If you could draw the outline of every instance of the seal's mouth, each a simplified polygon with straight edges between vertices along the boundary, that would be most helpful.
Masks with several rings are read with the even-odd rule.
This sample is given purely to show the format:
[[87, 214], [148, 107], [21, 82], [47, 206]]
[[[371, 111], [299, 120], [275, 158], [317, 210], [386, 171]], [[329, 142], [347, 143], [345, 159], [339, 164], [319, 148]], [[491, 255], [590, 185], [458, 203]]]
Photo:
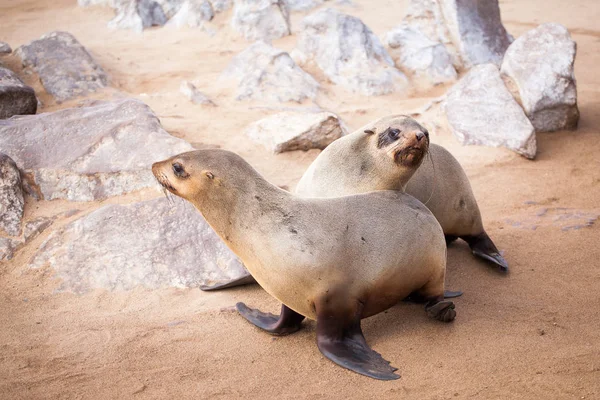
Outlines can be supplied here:
[[417, 147], [415, 146], [411, 146], [403, 149], [395, 153], [395, 161], [400, 164], [410, 166], [414, 165], [421, 162], [427, 151], [427, 146], [421, 146]]
[[177, 191], [170, 182], [167, 176], [162, 172], [158, 163], [155, 163], [152, 167], [152, 171], [154, 176], [157, 181], [163, 188], [168, 190], [174, 193], [177, 192]]

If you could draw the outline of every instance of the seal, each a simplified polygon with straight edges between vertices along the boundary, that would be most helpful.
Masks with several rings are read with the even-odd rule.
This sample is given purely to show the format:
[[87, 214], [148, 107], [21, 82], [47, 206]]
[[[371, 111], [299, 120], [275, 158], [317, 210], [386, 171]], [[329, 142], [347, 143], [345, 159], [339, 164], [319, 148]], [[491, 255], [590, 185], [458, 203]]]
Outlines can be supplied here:
[[[430, 143], [428, 159], [415, 171], [405, 168], [403, 164], [397, 163], [391, 168], [386, 161], [395, 155], [398, 144], [398, 139], [404, 135], [413, 136], [420, 131], [428, 135], [428, 131], [412, 118], [404, 115], [392, 115], [378, 120], [365, 126], [358, 130], [331, 143], [312, 163], [299, 181], [295, 192], [302, 197], [333, 197], [366, 192], [376, 190], [404, 190], [422, 202], [430, 209], [441, 225], [448, 243], [460, 238], [468, 243], [474, 255], [496, 264], [501, 271], [508, 271], [508, 264], [484, 230], [479, 208], [468, 179], [463, 169], [455, 158], [445, 148]], [[391, 135], [390, 132], [400, 131], [401, 135]], [[412, 178], [408, 181], [406, 177], [412, 174]]]
[[[283, 303], [279, 316], [261, 312], [238, 302], [237, 310], [249, 322], [274, 335], [287, 335], [300, 329], [305, 318], [316, 320], [317, 345], [322, 354], [335, 363], [363, 375], [382, 380], [399, 379], [395, 369], [379, 354], [368, 346], [361, 329], [361, 320], [386, 310], [411, 294], [426, 302], [427, 315], [444, 322], [452, 321], [456, 314], [453, 302], [444, 299], [444, 285], [446, 258], [446, 245], [442, 229], [433, 215], [421, 202], [400, 191], [383, 191], [333, 198], [316, 199], [298, 197], [271, 184], [238, 155], [224, 150], [211, 149], [184, 153], [153, 165], [152, 170], [159, 183], [170, 192], [191, 202], [232, 251], [239, 256], [258, 283], [270, 294]], [[409, 149], [389, 162], [411, 164], [416, 168], [426, 152], [429, 140], [422, 134], [413, 137]]]

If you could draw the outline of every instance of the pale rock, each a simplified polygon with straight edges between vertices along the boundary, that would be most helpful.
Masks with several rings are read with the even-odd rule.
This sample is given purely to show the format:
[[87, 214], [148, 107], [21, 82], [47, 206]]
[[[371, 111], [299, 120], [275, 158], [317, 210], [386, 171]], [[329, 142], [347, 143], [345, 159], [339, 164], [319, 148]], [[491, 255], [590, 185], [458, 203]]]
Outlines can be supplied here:
[[574, 65], [576, 53], [576, 42], [572, 40], [568, 31], [564, 26], [556, 23], [547, 23], [527, 32], [513, 42], [506, 52], [501, 70], [504, 77], [508, 78], [509, 86], [516, 87], [517, 97], [536, 130], [540, 132], [568, 129], [576, 129], [579, 118], [579, 111], [577, 105], [577, 90], [574, 72]]
[[215, 13], [220, 13], [229, 10], [233, 5], [233, 0], [211, 0], [212, 7]]
[[222, 79], [235, 81], [237, 85], [236, 100], [258, 100], [276, 102], [286, 102], [290, 101], [301, 102], [306, 99], [315, 99], [319, 85], [313, 77], [297, 66], [288, 53], [273, 47], [263, 42], [257, 42], [233, 58], [223, 75]]
[[441, 6], [441, 10], [451, 39], [462, 63], [463, 68], [468, 69], [475, 65], [487, 63], [493, 63], [499, 66], [502, 61], [505, 51], [513, 40], [512, 36], [508, 34], [501, 21], [500, 11], [498, 0], [437, 0]]
[[483, 64], [473, 68], [450, 90], [444, 105], [449, 126], [452, 132], [462, 144], [471, 145], [480, 145], [498, 147], [502, 146], [510, 149], [530, 159], [534, 158], [536, 154], [536, 140], [535, 131], [522, 109], [505, 86], [498, 69], [494, 64]]
[[187, 0], [155, 0], [161, 7], [166, 17], [166, 18], [170, 20], [179, 10], [181, 7], [186, 1]]
[[87, 107], [64, 109], [59, 111], [31, 116], [20, 116], [0, 121], [0, 148], [14, 160], [23, 172], [24, 188], [32, 196], [49, 200], [60, 198], [75, 201], [91, 201], [119, 195], [155, 185], [155, 181], [150, 169], [152, 163], [179, 153], [192, 150], [192, 146], [183, 140], [173, 137], [163, 130], [157, 117], [147, 105], [138, 100], [126, 99], [112, 102], [101, 102]]
[[154, 26], [162, 26], [167, 22], [167, 18], [161, 6], [157, 1], [151, 0], [114, 0], [114, 7], [117, 15], [108, 23], [109, 28], [116, 29], [129, 29], [137, 32], [141, 32], [146, 28]]
[[55, 221], [51, 218], [45, 217], [39, 217], [35, 219], [28, 221], [25, 223], [23, 236], [26, 243], [30, 242], [33, 239], [39, 235]]
[[287, 8], [282, 0], [235, 0], [231, 25], [233, 29], [250, 41], [263, 40], [268, 41], [290, 35], [290, 31], [289, 14]]
[[416, 27], [412, 27], [405, 23], [391, 30], [386, 36], [386, 43], [390, 50], [390, 54], [394, 60], [397, 67], [414, 78], [421, 79], [433, 85], [456, 81], [457, 77], [457, 73], [453, 65], [453, 58], [444, 44], [434, 41]]
[[180, 87], [180, 92], [188, 98], [195, 104], [210, 106], [215, 106], [217, 105], [204, 94], [197, 89], [193, 84], [187, 81], [183, 81]]
[[0, 67], [0, 119], [10, 118], [15, 115], [35, 114], [37, 110], [37, 99], [34, 90], [22, 82], [15, 73], [5, 68]]
[[12, 51], [12, 49], [8, 43], [2, 42], [0, 40], [0, 55], [6, 54], [10, 54]]
[[347, 131], [337, 116], [329, 112], [308, 113], [294, 112], [281, 112], [255, 122], [248, 127], [245, 132], [252, 140], [263, 145], [276, 154], [288, 151], [316, 149], [323, 149], [335, 140], [345, 135]]
[[81, 293], [97, 288], [112, 290], [129, 290], [139, 286], [155, 289], [165, 287], [196, 287], [234, 280], [249, 275], [240, 261], [211, 228], [198, 211], [188, 202], [178, 199], [173, 202], [163, 198], [127, 205], [110, 205], [102, 207], [72, 222], [49, 236], [32, 259], [30, 266], [36, 268], [48, 265], [53, 268], [61, 282], [59, 290]]
[[116, 0], [77, 0], [78, 5], [82, 7], [93, 6], [97, 5], [114, 7], [115, 1]]
[[7, 261], [12, 259], [14, 255], [15, 248], [16, 242], [13, 240], [9, 238], [4, 237], [0, 237], [0, 261]]
[[177, 12], [171, 19], [168, 24], [180, 27], [188, 26], [189, 27], [194, 28], [203, 26], [205, 22], [212, 20], [214, 16], [214, 12], [211, 3], [207, 0], [185, 0]]
[[314, 8], [324, 4], [324, 0], [283, 0], [289, 11], [307, 11]]
[[108, 78], [106, 74], [74, 36], [66, 32], [53, 32], [43, 36], [27, 45], [23, 45], [16, 50], [17, 55], [21, 58], [24, 66], [33, 68], [38, 75], [46, 91], [54, 97], [57, 101], [61, 102], [78, 96], [82, 96], [106, 87], [108, 83]]
[[303, 62], [314, 61], [317, 65], [333, 83], [340, 85], [351, 91], [366, 95], [381, 95], [405, 89], [407, 85], [407, 80], [403, 73], [396, 69], [393, 61], [375, 34], [358, 18], [344, 14], [334, 9], [328, 8], [316, 12], [305, 17], [302, 22], [302, 28], [299, 38], [296, 53], [296, 59]]
[[[21, 222], [24, 210], [24, 200], [20, 172], [15, 162], [6, 154], [0, 153], [0, 233], [5, 233], [12, 236], [19, 236], [21, 233]], [[4, 147], [0, 146], [4, 152]]]

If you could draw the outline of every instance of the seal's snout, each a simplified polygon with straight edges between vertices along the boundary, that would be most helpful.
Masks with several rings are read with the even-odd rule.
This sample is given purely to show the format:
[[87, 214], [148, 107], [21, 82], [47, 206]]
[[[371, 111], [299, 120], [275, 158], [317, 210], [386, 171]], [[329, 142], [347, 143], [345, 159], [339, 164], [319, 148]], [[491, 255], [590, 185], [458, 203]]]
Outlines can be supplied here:
[[416, 134], [416, 138], [419, 143], [425, 136], [428, 140], [429, 138], [429, 134], [427, 130], [422, 130], [424, 131], [418, 131]]

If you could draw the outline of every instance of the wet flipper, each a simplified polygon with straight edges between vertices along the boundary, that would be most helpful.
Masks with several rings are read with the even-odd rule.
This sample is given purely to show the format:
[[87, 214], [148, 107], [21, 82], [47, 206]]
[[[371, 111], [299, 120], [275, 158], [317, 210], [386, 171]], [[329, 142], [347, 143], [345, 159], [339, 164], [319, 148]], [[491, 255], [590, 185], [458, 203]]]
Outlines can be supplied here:
[[284, 336], [296, 332], [301, 328], [301, 323], [305, 317], [282, 304], [281, 314], [279, 316], [269, 313], [265, 313], [258, 310], [247, 307], [244, 303], [240, 302], [236, 304], [237, 311], [249, 322], [273, 335]]
[[235, 279], [228, 282], [220, 283], [213, 285], [206, 285], [200, 286], [200, 289], [204, 291], [211, 291], [224, 289], [254, 283], [257, 281], [250, 275], [248, 275], [241, 278]]
[[426, 306], [426, 311], [429, 317], [436, 319], [443, 322], [450, 322], [454, 320], [456, 315], [455, 306], [453, 302], [444, 300], [440, 301], [434, 301], [429, 302]]
[[317, 344], [320, 351], [326, 358], [343, 367], [362, 375], [381, 380], [392, 380], [399, 379], [400, 375], [393, 373], [398, 369], [391, 366], [389, 361], [385, 360], [381, 355], [369, 347], [363, 335], [360, 325], [360, 317], [355, 321], [348, 321], [326, 312], [324, 317], [318, 313], [317, 316]]
[[498, 265], [501, 271], [507, 272], [509, 267], [507, 261], [502, 256], [492, 241], [486, 233], [482, 232], [481, 234], [473, 236], [462, 236], [460, 237], [469, 244], [473, 254]]

